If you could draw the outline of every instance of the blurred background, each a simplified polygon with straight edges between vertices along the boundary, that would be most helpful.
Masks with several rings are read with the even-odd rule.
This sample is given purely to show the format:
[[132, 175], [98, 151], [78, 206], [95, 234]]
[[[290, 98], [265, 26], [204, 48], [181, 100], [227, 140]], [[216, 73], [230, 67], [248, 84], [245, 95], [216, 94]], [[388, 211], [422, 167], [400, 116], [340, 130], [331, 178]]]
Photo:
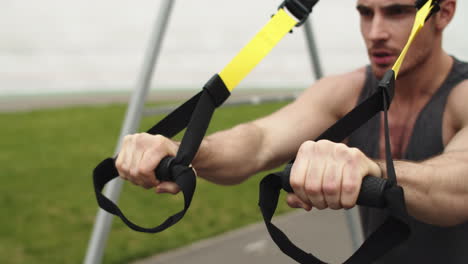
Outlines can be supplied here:
[[[136, 77], [141, 67], [144, 53], [161, 1], [140, 0], [136, 2], [119, 0], [81, 1], [63, 1], [59, 0], [25, 1], [1, 0], [0, 23], [0, 96], [39, 95], [58, 93], [127, 92], [135, 86]], [[275, 11], [278, 2], [270, 0], [250, 1], [246, 0], [228, 1], [204, 0], [198, 1], [178, 0], [175, 4], [154, 77], [153, 87], [160, 89], [199, 89], [213, 73], [219, 71], [247, 42]], [[316, 40], [325, 74], [331, 74], [346, 71], [366, 63], [367, 59], [363, 43], [360, 37], [358, 19], [354, 1], [329, 0], [319, 2], [312, 16]], [[273, 52], [242, 83], [241, 88], [282, 88], [286, 87], [303, 88], [311, 84], [313, 78], [304, 39], [301, 29], [285, 38]], [[458, 1], [458, 13], [446, 33], [445, 48], [462, 59], [468, 60], [468, 36], [465, 29], [468, 22], [468, 16], [462, 15], [468, 8], [466, 1]]]
[[[82, 263], [94, 223], [97, 209], [91, 181], [91, 171], [104, 158], [113, 154], [127, 105], [128, 96], [136, 85], [152, 30], [163, 1], [85, 0], [78, 1], [56, 0], [28, 1], [0, 0], [0, 168], [0, 263]], [[281, 2], [270, 0], [199, 0], [176, 0], [152, 82], [152, 97], [160, 100], [150, 104], [158, 106], [178, 103], [197, 91], [215, 73], [220, 71], [269, 19]], [[261, 217], [257, 207], [258, 186], [263, 174], [241, 185], [225, 188], [200, 180], [190, 211], [177, 226], [155, 236], [147, 236], [131, 231], [119, 221], [115, 221], [104, 254], [103, 263], [127, 263], [140, 260], [144, 263], [174, 263], [172, 258], [142, 259], [189, 245], [259, 221]], [[355, 1], [325, 0], [318, 3], [311, 18], [320, 59], [325, 75], [341, 73], [366, 64], [368, 60], [360, 34]], [[241, 84], [233, 95], [240, 92], [270, 94], [280, 91], [287, 93], [304, 89], [315, 81], [302, 29], [297, 29], [279, 44]], [[319, 238], [320, 244], [305, 243], [305, 248], [326, 254], [326, 259], [338, 262], [350, 253], [350, 241], [340, 236], [347, 232], [342, 212], [329, 212], [310, 218], [295, 214], [298, 219], [306, 219], [306, 233], [296, 221], [283, 220], [291, 225], [287, 230], [299, 228], [296, 233], [306, 239]], [[119, 201], [123, 209], [135, 222], [152, 227], [177, 210], [181, 204], [181, 197], [156, 196], [126, 183]], [[227, 244], [218, 239], [204, 245], [220, 245], [237, 257], [245, 253], [257, 257], [256, 263], [287, 263], [260, 225], [245, 232], [254, 235], [254, 240]], [[210, 133], [271, 113], [288, 102], [277, 102], [259, 105], [222, 108], [217, 110], [209, 129]], [[468, 37], [466, 33], [468, 1], [458, 1], [458, 13], [446, 32], [444, 46], [452, 54], [463, 60], [468, 60]], [[139, 131], [145, 130], [164, 116], [151, 114], [144, 117]], [[196, 256], [200, 263], [208, 263], [192, 248], [183, 250], [182, 255], [193, 264]], [[278, 214], [292, 211], [282, 202]], [[208, 248], [209, 256], [226, 251]], [[336, 246], [344, 244], [343, 250], [334, 250]], [[87, 106], [79, 105], [85, 101], [91, 101]], [[96, 103], [95, 98], [107, 98]]]

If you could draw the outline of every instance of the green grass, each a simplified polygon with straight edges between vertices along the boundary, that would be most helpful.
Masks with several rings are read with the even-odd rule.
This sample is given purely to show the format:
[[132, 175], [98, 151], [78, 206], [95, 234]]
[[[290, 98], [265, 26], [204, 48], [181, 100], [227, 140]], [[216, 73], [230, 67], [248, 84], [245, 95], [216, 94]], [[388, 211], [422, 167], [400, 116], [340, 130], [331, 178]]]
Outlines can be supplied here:
[[[83, 107], [16, 113], [0, 113], [0, 148], [0, 206], [2, 214], [0, 220], [0, 263], [82, 263], [97, 211], [91, 177], [92, 170], [101, 160], [112, 155], [119, 133], [125, 109], [121, 104], [109, 106]], [[184, 219], [173, 227], [159, 234], [151, 235], [135, 232], [126, 227], [119, 219], [115, 219], [105, 252], [104, 263], [124, 263], [191, 243], [260, 220], [261, 216], [257, 206], [258, 186], [261, 176], [257, 175], [241, 185], [226, 187], [199, 180], [192, 205]], [[182, 208], [182, 196], [157, 195], [149, 191], [125, 184], [120, 200], [121, 208], [136, 222], [146, 226], [155, 226], [171, 214]], [[215, 114], [209, 133], [267, 114], [281, 107], [282, 102], [262, 105], [219, 109]], [[143, 118], [141, 130], [145, 130], [162, 117]], [[282, 202], [278, 213], [288, 210]]]

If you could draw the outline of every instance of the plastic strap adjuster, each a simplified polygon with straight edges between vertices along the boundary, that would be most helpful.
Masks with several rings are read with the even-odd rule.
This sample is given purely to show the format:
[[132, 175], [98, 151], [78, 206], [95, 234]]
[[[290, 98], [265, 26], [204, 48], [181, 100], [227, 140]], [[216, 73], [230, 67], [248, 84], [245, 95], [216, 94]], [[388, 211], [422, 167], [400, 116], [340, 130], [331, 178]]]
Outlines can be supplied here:
[[310, 1], [310, 7], [307, 6], [299, 0], [285, 0], [279, 7], [279, 9], [286, 7], [299, 21], [296, 25], [296, 27], [298, 27], [302, 25], [307, 19], [312, 10], [312, 8], [318, 1], [319, 0], [314, 0]]
[[395, 72], [392, 70], [388, 70], [384, 75], [378, 85], [379, 89], [382, 89], [384, 93], [384, 96], [386, 96], [388, 100], [387, 111], [390, 106], [390, 102], [391, 102], [394, 96], [395, 90], [394, 92], [395, 82]]
[[219, 75], [220, 74], [215, 74], [204, 86], [203, 88], [210, 96], [215, 105], [216, 108], [223, 104], [228, 98], [230, 96], [230, 92], [226, 86], [224, 82]]

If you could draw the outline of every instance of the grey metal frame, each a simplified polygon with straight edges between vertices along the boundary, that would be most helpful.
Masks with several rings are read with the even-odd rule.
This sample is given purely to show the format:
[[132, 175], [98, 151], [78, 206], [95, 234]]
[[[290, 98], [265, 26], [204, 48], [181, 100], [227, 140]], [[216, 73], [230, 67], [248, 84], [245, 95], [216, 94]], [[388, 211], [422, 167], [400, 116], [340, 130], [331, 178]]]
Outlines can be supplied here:
[[[135, 133], [140, 124], [141, 118], [144, 113], [144, 109], [145, 100], [148, 94], [154, 70], [162, 44], [169, 19], [175, 0], [164, 0], [161, 5], [150, 39], [136, 87], [132, 94], [121, 131], [117, 146], [115, 150], [115, 156], [119, 151], [124, 137], [129, 134]], [[96, 264], [101, 263], [110, 230], [112, 223], [112, 215], [98, 208], [98, 213], [89, 243], [86, 255], [83, 263], [88, 264]], [[313, 34], [310, 18], [305, 24], [304, 29], [305, 34], [314, 75], [318, 79], [322, 78], [323, 73]], [[356, 212], [351, 210], [345, 212], [353, 243], [353, 248], [357, 249], [362, 242], [362, 234]], [[105, 190], [105, 195], [116, 203], [119, 197], [122, 187], [122, 181], [118, 177], [108, 185]], [[264, 99], [257, 98], [234, 103], [234, 104], [251, 103], [258, 103], [264, 101], [270, 101], [272, 98]], [[290, 97], [282, 97], [278, 100], [294, 99], [295, 95]], [[172, 108], [166, 108], [163, 112], [170, 110]]]
[[[140, 123], [145, 101], [148, 94], [153, 73], [160, 50], [171, 12], [175, 0], [165, 0], [161, 5], [160, 11], [155, 22], [154, 30], [150, 38], [148, 49], [144, 57], [144, 61], [142, 67], [137, 83], [136, 88], [133, 92], [131, 98], [115, 152], [115, 156], [119, 151], [124, 137], [129, 134], [135, 133]], [[105, 247], [112, 223], [112, 215], [99, 208], [92, 234], [84, 262], [86, 264], [94, 264], [101, 263]], [[108, 185], [105, 190], [105, 195], [114, 202], [116, 203], [120, 194], [122, 186], [122, 180], [118, 177]]]

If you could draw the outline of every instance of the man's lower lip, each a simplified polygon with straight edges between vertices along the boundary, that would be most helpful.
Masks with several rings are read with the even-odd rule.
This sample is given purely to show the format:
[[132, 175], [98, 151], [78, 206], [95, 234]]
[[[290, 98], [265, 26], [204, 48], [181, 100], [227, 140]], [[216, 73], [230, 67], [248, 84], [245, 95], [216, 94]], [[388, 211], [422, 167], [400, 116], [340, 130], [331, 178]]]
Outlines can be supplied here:
[[387, 65], [392, 64], [395, 60], [396, 57], [394, 56], [386, 56], [380, 57], [376, 56], [372, 56], [372, 59], [375, 64], [380, 65]]

